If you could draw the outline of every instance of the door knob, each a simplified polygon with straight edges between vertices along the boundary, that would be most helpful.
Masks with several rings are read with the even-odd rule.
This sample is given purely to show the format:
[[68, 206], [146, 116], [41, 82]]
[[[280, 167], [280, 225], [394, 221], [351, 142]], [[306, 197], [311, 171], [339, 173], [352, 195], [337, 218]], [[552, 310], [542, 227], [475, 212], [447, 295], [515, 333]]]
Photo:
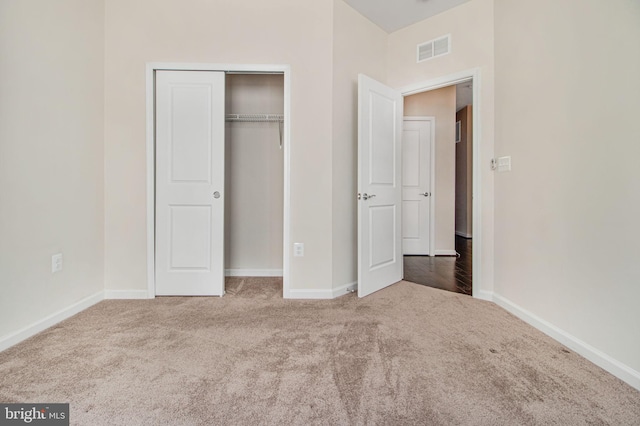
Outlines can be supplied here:
[[429, 197], [431, 195], [430, 192], [425, 192], [423, 193], [418, 194], [420, 195], [424, 195], [422, 196]]
[[370, 195], [366, 193], [365, 192], [362, 196], [362, 198], [365, 200], [369, 200], [367, 199], [372, 198], [376, 196], [375, 194], [370, 194]]
[[217, 191], [216, 190], [213, 194], [213, 197], [216, 199], [220, 198], [220, 193]]

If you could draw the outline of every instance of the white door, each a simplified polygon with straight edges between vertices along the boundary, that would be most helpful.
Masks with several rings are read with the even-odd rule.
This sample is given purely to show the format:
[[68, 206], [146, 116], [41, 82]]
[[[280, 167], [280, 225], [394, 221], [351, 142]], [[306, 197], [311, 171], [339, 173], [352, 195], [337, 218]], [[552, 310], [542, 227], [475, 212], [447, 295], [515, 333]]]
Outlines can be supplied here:
[[434, 127], [434, 118], [405, 117], [403, 124], [402, 149], [402, 183], [403, 187], [402, 206], [402, 219], [403, 253], [407, 255], [432, 255], [430, 248], [432, 188], [432, 135]]
[[156, 271], [156, 295], [222, 295], [224, 291], [224, 139], [225, 78], [223, 72], [177, 71], [156, 71]]
[[403, 106], [403, 99], [400, 93], [372, 79], [361, 74], [358, 80], [358, 247], [358, 294], [360, 298], [401, 280], [403, 276], [403, 267], [401, 221], [402, 188], [401, 183], [401, 162], [402, 158], [401, 145]]

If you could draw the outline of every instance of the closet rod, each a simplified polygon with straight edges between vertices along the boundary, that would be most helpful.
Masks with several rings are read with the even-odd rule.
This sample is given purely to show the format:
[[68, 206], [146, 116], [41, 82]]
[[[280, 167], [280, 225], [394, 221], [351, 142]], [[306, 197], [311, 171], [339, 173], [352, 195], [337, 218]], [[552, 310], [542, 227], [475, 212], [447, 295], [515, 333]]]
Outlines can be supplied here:
[[283, 138], [283, 130], [284, 114], [226, 114], [226, 122], [277, 122], [279, 130], [279, 146], [282, 150]]
[[284, 118], [283, 114], [226, 114], [226, 121], [233, 122], [239, 122], [241, 121], [246, 122], [283, 122]]

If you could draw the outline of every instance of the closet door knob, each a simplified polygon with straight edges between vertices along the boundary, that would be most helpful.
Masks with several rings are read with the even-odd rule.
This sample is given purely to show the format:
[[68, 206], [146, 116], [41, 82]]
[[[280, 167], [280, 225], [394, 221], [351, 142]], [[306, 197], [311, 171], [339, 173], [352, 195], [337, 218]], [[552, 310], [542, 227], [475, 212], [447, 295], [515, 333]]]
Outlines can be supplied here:
[[216, 191], [213, 193], [213, 197], [216, 199], [220, 198], [221, 195], [220, 194], [218, 191]]

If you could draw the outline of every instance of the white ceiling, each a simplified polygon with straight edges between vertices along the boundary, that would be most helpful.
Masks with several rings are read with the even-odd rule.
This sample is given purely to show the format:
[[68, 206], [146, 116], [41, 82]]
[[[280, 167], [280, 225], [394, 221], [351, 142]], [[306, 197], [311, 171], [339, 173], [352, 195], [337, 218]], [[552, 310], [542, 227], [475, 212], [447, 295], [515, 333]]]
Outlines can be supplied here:
[[348, 4], [388, 33], [393, 32], [462, 4], [470, 0], [343, 0]]

